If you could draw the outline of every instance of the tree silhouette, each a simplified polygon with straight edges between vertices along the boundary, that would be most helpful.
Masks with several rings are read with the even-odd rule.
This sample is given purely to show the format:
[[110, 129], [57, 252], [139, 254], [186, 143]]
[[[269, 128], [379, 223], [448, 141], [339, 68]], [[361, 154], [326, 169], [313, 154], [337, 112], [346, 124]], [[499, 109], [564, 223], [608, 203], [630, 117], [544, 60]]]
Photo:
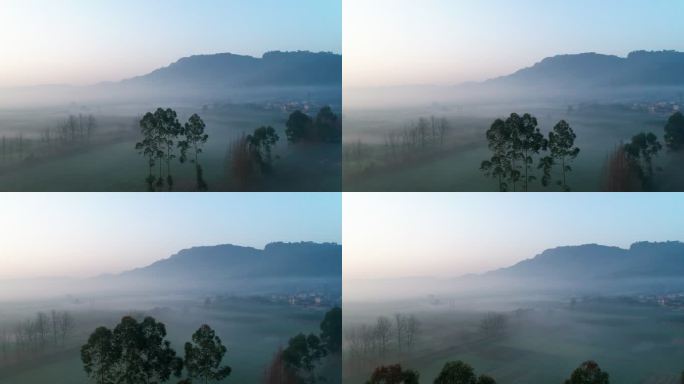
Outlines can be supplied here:
[[149, 383], [158, 383], [167, 381], [173, 375], [179, 377], [182, 370], [182, 361], [171, 347], [169, 341], [165, 340], [166, 332], [164, 324], [156, 321], [153, 317], [146, 317], [141, 323], [129, 316], [123, 318], [113, 331], [114, 346], [120, 353], [117, 363], [117, 383], [126, 384]]
[[327, 142], [341, 142], [342, 138], [342, 128], [341, 121], [337, 115], [332, 111], [331, 107], [328, 106], [321, 108], [316, 117], [315, 121], [316, 135], [318, 139]]
[[341, 353], [342, 345], [342, 308], [336, 307], [326, 313], [320, 325], [321, 333], [320, 338], [327, 351], [334, 354], [338, 354]]
[[373, 372], [370, 379], [365, 384], [419, 384], [419, 376], [418, 372], [409, 369], [403, 370], [400, 364], [395, 364], [393, 365], [377, 367]]
[[157, 180], [153, 174], [153, 169], [157, 161], [159, 162], [159, 181], [163, 180], [162, 176], [161, 159], [163, 158], [164, 154], [160, 147], [160, 138], [158, 134], [157, 121], [154, 114], [147, 112], [139, 123], [143, 137], [142, 141], [136, 143], [135, 147], [143, 156], [147, 158], [149, 173], [146, 182], [148, 186], [148, 191], [153, 192], [155, 187], [155, 181]]
[[88, 377], [93, 379], [99, 384], [112, 384], [116, 383], [116, 361], [119, 359], [120, 351], [114, 343], [112, 331], [105, 327], [98, 327], [90, 336], [87, 343], [81, 349], [81, 358], [84, 365], [84, 369]]
[[159, 135], [162, 144], [165, 146], [166, 150], [164, 154], [164, 158], [167, 166], [167, 185], [169, 190], [172, 190], [174, 182], [171, 170], [171, 162], [176, 157], [173, 151], [174, 145], [174, 140], [181, 134], [183, 129], [177, 117], [177, 113], [170, 108], [165, 110], [160, 108], [155, 113], [155, 117], [158, 123]]
[[529, 171], [534, 162], [534, 155], [538, 155], [541, 150], [546, 148], [547, 142], [537, 126], [537, 119], [529, 114], [525, 113], [522, 117], [518, 117], [515, 113], [511, 115], [511, 124], [516, 124], [511, 129], [513, 136], [513, 140], [514, 158], [518, 158], [522, 161], [524, 173], [523, 178], [523, 185], [524, 191], [528, 191], [529, 183], [536, 179]]
[[183, 163], [188, 160], [188, 151], [192, 149], [192, 158], [190, 161], [195, 164], [196, 170], [197, 187], [199, 191], [206, 191], [208, 187], [203, 177], [203, 170], [199, 161], [199, 154], [202, 153], [202, 147], [207, 141], [209, 136], [205, 132], [205, 128], [206, 126], [202, 119], [197, 114], [193, 114], [185, 124], [181, 132], [185, 139], [178, 142], [178, 146], [180, 149], [180, 162]]
[[565, 384], [609, 384], [609, 375], [607, 372], [603, 372], [595, 361], [585, 361], [578, 368], [574, 370], [569, 379], [565, 381]]
[[185, 344], [185, 366], [190, 379], [199, 379], [205, 384], [211, 381], [219, 381], [229, 376], [232, 370], [230, 366], [220, 366], [227, 349], [222, 343], [220, 339], [208, 325], [202, 325], [192, 336], [192, 343], [189, 342]]
[[506, 179], [510, 167], [510, 163], [507, 155], [510, 142], [510, 132], [505, 122], [501, 119], [496, 119], [487, 131], [486, 134], [489, 149], [493, 152], [492, 157], [488, 160], [483, 161], [480, 168], [487, 177], [491, 177], [497, 179], [500, 193], [508, 190], [508, 186]]
[[434, 381], [434, 384], [496, 384], [496, 382], [491, 376], [483, 375], [476, 377], [474, 370], [470, 365], [461, 361], [452, 361], [445, 364], [438, 376]]
[[576, 135], [570, 126], [565, 120], [561, 120], [554, 126], [552, 131], [549, 132], [548, 147], [550, 155], [544, 158], [540, 163], [540, 168], [544, 169], [545, 176], [542, 182], [545, 186], [549, 181], [548, 174], [552, 165], [556, 162], [560, 162], [562, 178], [558, 183], [565, 191], [571, 191], [566, 180], [566, 174], [572, 170], [571, 166], [568, 163], [576, 158], [581, 150], [575, 144]]
[[673, 151], [678, 151], [684, 148], [684, 114], [681, 112], [677, 112], [670, 116], [665, 126], [665, 131], [664, 140], [667, 148]]
[[272, 163], [272, 148], [277, 142], [279, 138], [274, 128], [270, 126], [263, 126], [255, 130], [253, 134], [247, 136], [248, 149], [251, 155], [251, 156], [260, 168], [262, 172], [266, 172], [270, 171]]
[[476, 384], [476, 377], [473, 368], [469, 365], [461, 361], [452, 361], [445, 364], [438, 376], [434, 381], [434, 384]]
[[298, 110], [290, 115], [286, 124], [286, 134], [287, 138], [290, 143], [296, 143], [301, 141], [311, 139], [313, 128], [313, 120], [308, 115]]
[[631, 165], [635, 170], [641, 181], [644, 189], [648, 189], [652, 188], [652, 180], [653, 172], [652, 159], [663, 148], [654, 133], [642, 133], [633, 136], [632, 141], [624, 145], [624, 149]]
[[327, 355], [325, 347], [322, 344], [320, 338], [312, 334], [307, 336], [301, 333], [290, 339], [288, 343], [288, 347], [283, 351], [282, 357], [287, 367], [297, 374], [302, 382], [308, 382], [312, 383], [316, 381], [314, 370], [315, 366], [321, 359]]

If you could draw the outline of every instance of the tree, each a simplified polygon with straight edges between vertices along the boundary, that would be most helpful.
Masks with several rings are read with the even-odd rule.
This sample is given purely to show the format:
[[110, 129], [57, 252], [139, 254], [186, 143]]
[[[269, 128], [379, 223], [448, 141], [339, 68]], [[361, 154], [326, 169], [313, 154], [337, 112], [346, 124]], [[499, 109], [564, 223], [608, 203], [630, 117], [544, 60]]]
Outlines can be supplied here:
[[84, 369], [88, 377], [93, 379], [99, 384], [112, 384], [116, 383], [116, 363], [120, 355], [120, 351], [115, 344], [112, 331], [105, 327], [98, 327], [90, 336], [86, 344], [81, 347], [81, 359], [84, 365]]
[[159, 181], [163, 180], [162, 175], [161, 159], [163, 158], [164, 154], [160, 147], [160, 138], [158, 134], [157, 123], [154, 114], [147, 112], [140, 121], [139, 125], [144, 139], [135, 145], [136, 150], [147, 159], [149, 173], [146, 182], [150, 192], [154, 191], [154, 187], [156, 179], [153, 175], [153, 169], [157, 161], [159, 162]]
[[169, 108], [165, 110], [160, 108], [155, 113], [155, 118], [158, 124], [158, 133], [161, 143], [166, 149], [164, 156], [167, 167], [167, 183], [169, 190], [172, 190], [174, 182], [171, 172], [171, 161], [176, 157], [173, 151], [175, 138], [182, 133], [183, 128], [178, 120], [176, 112]]
[[321, 108], [316, 117], [315, 122], [316, 137], [320, 140], [326, 142], [340, 143], [342, 139], [342, 128], [341, 119], [332, 111], [331, 107], [327, 106], [322, 108]]
[[270, 126], [263, 126], [255, 130], [253, 134], [247, 136], [247, 141], [249, 152], [254, 160], [260, 168], [262, 172], [267, 172], [271, 169], [272, 161], [272, 148], [277, 142], [279, 138], [274, 128]]
[[652, 187], [652, 178], [653, 174], [652, 159], [663, 148], [654, 133], [642, 133], [632, 136], [632, 141], [624, 145], [624, 149], [631, 165], [635, 170], [642, 182], [643, 189], [648, 189]]
[[483, 334], [488, 337], [493, 337], [497, 338], [503, 336], [507, 330], [508, 320], [506, 316], [502, 314], [493, 313], [489, 313], [481, 320], [480, 325], [480, 329]]
[[279, 349], [274, 356], [271, 362], [264, 372], [263, 384], [297, 384], [298, 378], [287, 367], [283, 359], [283, 350]]
[[62, 340], [62, 343], [64, 343], [66, 339], [74, 328], [75, 326], [75, 321], [72, 315], [69, 312], [65, 311], [61, 313], [59, 323], [59, 328]]
[[322, 358], [326, 356], [326, 350], [321, 343], [320, 338], [312, 334], [307, 336], [301, 333], [289, 340], [288, 346], [283, 352], [282, 358], [288, 369], [297, 374], [301, 381], [306, 383], [308, 382], [312, 383], [316, 381], [314, 370], [316, 365]]
[[339, 307], [335, 307], [326, 313], [320, 325], [321, 332], [320, 339], [327, 351], [333, 354], [340, 354], [342, 349], [342, 309]]
[[118, 353], [116, 382], [120, 384], [156, 383], [165, 382], [173, 375], [177, 377], [181, 374], [183, 363], [181, 359], [176, 357], [176, 353], [171, 347], [169, 341], [165, 340], [166, 334], [166, 329], [164, 324], [156, 321], [153, 317], [146, 317], [141, 323], [129, 316], [125, 316], [113, 331], [113, 341]]
[[188, 342], [185, 345], [185, 366], [190, 379], [199, 379], [204, 383], [208, 383], [211, 381], [219, 381], [230, 375], [232, 369], [228, 366], [220, 366], [227, 349], [222, 343], [220, 339], [208, 325], [202, 325], [192, 336], [192, 343]]
[[153, 190], [152, 184], [154, 180], [151, 169], [155, 166], [155, 162], [159, 162], [159, 175], [156, 181], [156, 187], [162, 187], [164, 182], [162, 170], [162, 162], [165, 162], [167, 167], [167, 175], [166, 179], [169, 190], [173, 189], [173, 178], [171, 172], [171, 161], [176, 157], [173, 151], [174, 145], [174, 141], [178, 135], [182, 133], [183, 129], [177, 118], [175, 110], [158, 108], [154, 113], [147, 112], [140, 122], [141, 132], [143, 135], [143, 140], [136, 144], [135, 148], [144, 156], [148, 158], [148, 165], [150, 170], [148, 178], [146, 179], [149, 189]]
[[377, 367], [373, 372], [370, 379], [368, 380], [366, 384], [419, 384], [419, 376], [418, 372], [408, 369], [404, 370], [399, 363], [394, 365], [384, 366]]
[[517, 157], [522, 161], [524, 170], [523, 183], [524, 190], [528, 192], [529, 183], [535, 180], [534, 176], [530, 174], [530, 168], [534, 162], [534, 155], [538, 155], [541, 150], [546, 148], [547, 142], [537, 127], [538, 123], [536, 118], [526, 113], [520, 118], [513, 118], [515, 114], [511, 115], [512, 121], [517, 124], [511, 130], [514, 134], [514, 148], [519, 148], [519, 153], [512, 155]]
[[[566, 191], [570, 191], [566, 179], [566, 174], [572, 170], [571, 166], [568, 163], [576, 158], [581, 150], [575, 144], [576, 135], [570, 126], [565, 120], [561, 120], [554, 126], [552, 131], [549, 132], [548, 147], [550, 154], [551, 166], [558, 160], [561, 166], [562, 180], [557, 183]], [[540, 163], [540, 167], [547, 169], [548, 158]], [[544, 179], [548, 182], [548, 178]]]
[[309, 116], [298, 110], [290, 115], [286, 124], [286, 135], [289, 143], [294, 143], [310, 139], [313, 128], [313, 120]]
[[434, 381], [434, 384], [476, 384], [476, 377], [473, 368], [469, 365], [461, 361], [452, 361], [445, 364], [438, 376]]
[[408, 348], [412, 348], [415, 343], [416, 338], [419, 332], [420, 324], [418, 320], [415, 315], [411, 315], [405, 319], [406, 325], [405, 324], [406, 330], [405, 328], [406, 334], [406, 344]]
[[569, 379], [565, 381], [565, 384], [609, 384], [609, 375], [607, 372], [603, 372], [595, 361], [590, 360], [582, 363], [578, 368], [574, 370]]
[[392, 329], [392, 324], [390, 319], [384, 316], [380, 316], [377, 320], [374, 330], [376, 336], [379, 344], [378, 347], [378, 351], [382, 356], [388, 351], [388, 347], [390, 340]]
[[674, 151], [678, 151], [684, 148], [684, 114], [679, 111], [670, 116], [665, 126], [665, 131], [664, 140], [666, 145], [668, 149]]
[[394, 327], [397, 340], [397, 348], [400, 353], [402, 351], [402, 347], [405, 342], [404, 342], [407, 325], [407, 320], [401, 313], [396, 313], [394, 317], [395, 317], [395, 327]]
[[178, 146], [181, 154], [180, 158], [180, 162], [183, 163], [188, 160], [188, 150], [193, 149], [191, 162], [195, 164], [196, 170], [197, 187], [199, 191], [206, 191], [208, 188], [206, 183], [203, 178], [203, 171], [199, 161], [199, 154], [202, 153], [202, 145], [206, 143], [209, 136], [205, 132], [206, 125], [203, 121], [197, 114], [193, 114], [181, 130], [181, 134], [186, 138], [178, 142]]
[[488, 160], [483, 161], [480, 168], [487, 177], [491, 177], [497, 179], [500, 193], [508, 190], [508, 185], [506, 182], [507, 172], [510, 167], [507, 154], [508, 150], [510, 134], [508, 127], [502, 119], [496, 119], [487, 131], [486, 135], [488, 142], [488, 146], [492, 153], [492, 157]]
[[496, 384], [496, 380], [491, 377], [487, 375], [480, 375], [477, 380], [477, 384]]

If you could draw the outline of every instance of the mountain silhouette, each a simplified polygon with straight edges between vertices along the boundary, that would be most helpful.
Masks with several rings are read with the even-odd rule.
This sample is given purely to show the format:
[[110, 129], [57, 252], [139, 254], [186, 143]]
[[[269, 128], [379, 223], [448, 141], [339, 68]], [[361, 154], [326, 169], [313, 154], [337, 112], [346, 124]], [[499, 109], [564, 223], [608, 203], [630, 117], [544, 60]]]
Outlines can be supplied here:
[[553, 87], [575, 88], [584, 87], [668, 86], [684, 85], [684, 53], [675, 51], [636, 51], [630, 53], [626, 58], [595, 53], [588, 53], [559, 55], [546, 58], [530, 67], [522, 69], [512, 74], [489, 80], [483, 84], [501, 86]]
[[315, 53], [306, 51], [288, 52], [275, 51], [266, 53], [260, 58], [226, 53], [207, 55], [200, 55], [182, 58], [169, 66], [157, 70], [145, 75], [122, 81], [126, 85], [179, 87], [258, 87], [267, 86], [271, 87], [288, 86], [317, 86], [336, 85], [341, 86], [342, 76], [342, 59], [341, 55], [325, 52]]
[[678, 242], [639, 242], [633, 244], [627, 249], [594, 244], [560, 247], [546, 250], [533, 258], [522, 261], [512, 266], [487, 273], [486, 276], [505, 277], [511, 277], [523, 279], [534, 278], [566, 281], [571, 280], [578, 281], [601, 280], [632, 278], [646, 279], [653, 278], [676, 278], [684, 275], [684, 243]]
[[217, 279], [236, 278], [245, 279], [273, 278], [342, 277], [341, 245], [330, 243], [321, 243], [302, 242], [300, 243], [273, 243], [266, 245], [264, 249], [259, 249], [228, 244], [224, 245], [197, 247], [182, 250], [174, 255], [144, 267], [122, 273], [118, 277], [133, 277], [174, 279]]

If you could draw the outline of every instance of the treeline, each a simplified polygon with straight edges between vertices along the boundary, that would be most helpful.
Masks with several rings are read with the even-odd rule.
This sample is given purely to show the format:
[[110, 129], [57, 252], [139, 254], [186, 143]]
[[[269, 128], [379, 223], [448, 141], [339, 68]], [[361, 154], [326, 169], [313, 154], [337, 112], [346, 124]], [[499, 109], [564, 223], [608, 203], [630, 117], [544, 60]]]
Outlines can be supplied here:
[[[276, 158], [272, 154], [272, 149], [279, 142], [280, 138], [273, 126], [263, 126], [258, 128], [251, 134], [244, 134], [232, 141], [229, 145], [226, 157], [227, 168], [231, 171], [232, 176], [242, 185], [246, 185], [258, 175], [268, 175], [273, 169], [273, 162]], [[320, 109], [314, 118], [299, 110], [290, 114], [286, 123], [285, 135], [289, 144], [322, 143], [341, 143], [342, 137], [342, 122], [340, 117], [334, 113], [330, 107], [326, 106]]]
[[415, 315], [406, 315], [398, 313], [391, 318], [381, 315], [372, 326], [364, 324], [347, 328], [344, 333], [349, 363], [361, 369], [370, 361], [384, 358], [390, 354], [396, 354], [413, 350], [420, 331], [420, 324]]
[[221, 380], [230, 375], [231, 367], [220, 365], [227, 350], [213, 330], [207, 325], [203, 325], [192, 335], [192, 339], [184, 345], [185, 356], [181, 360], [166, 338], [166, 326], [151, 317], [145, 317], [141, 322], [130, 316], [125, 316], [113, 330], [106, 327], [98, 327], [90, 336], [86, 344], [81, 347], [81, 358], [86, 375], [95, 382], [99, 384], [119, 383], [123, 384], [156, 383], [168, 382], [172, 377], [180, 378], [185, 373], [185, 378], [177, 383], [189, 384], [196, 380], [204, 383]]
[[[81, 358], [86, 375], [94, 382], [100, 384], [117, 383], [121, 384], [164, 383], [176, 379], [178, 384], [206, 383], [220, 381], [230, 376], [233, 368], [223, 363], [227, 348], [209, 325], [202, 325], [184, 345], [184, 354], [182, 358], [177, 355], [167, 338], [166, 326], [152, 317], [145, 317], [141, 322], [131, 316], [126, 316], [112, 329], [105, 327], [99, 327], [90, 335], [86, 344], [81, 347]], [[326, 356], [339, 356], [341, 352], [341, 340], [342, 312], [340, 308], [334, 308], [326, 313], [320, 325], [320, 334], [300, 334], [290, 339], [285, 349], [280, 349], [264, 372], [263, 383], [268, 384], [295, 384], [323, 382], [325, 380], [317, 375], [317, 368]]]
[[328, 381], [317, 372], [326, 357], [341, 359], [342, 341], [342, 308], [336, 307], [326, 313], [320, 325], [320, 331], [318, 335], [311, 333], [307, 335], [301, 333], [291, 338], [285, 349], [279, 349], [264, 373], [263, 384], [308, 384], [323, 383]]
[[[432, 153], [436, 150], [444, 147], [452, 128], [448, 120], [442, 117], [429, 116], [431, 117], [420, 117], [416, 122], [411, 122], [402, 129], [393, 130], [385, 134], [382, 161], [388, 164], [396, 164], [415, 159], [417, 157]], [[343, 156], [346, 162], [363, 161], [369, 154], [367, 146], [359, 140], [358, 141], [346, 144], [344, 147]]]
[[653, 162], [664, 146], [670, 153], [681, 153], [684, 149], [684, 114], [677, 112], [670, 116], [664, 127], [664, 137], [665, 147], [660, 141], [657, 134], [642, 132], [632, 137], [631, 141], [618, 146], [608, 159], [604, 173], [604, 181], [603, 190], [608, 191], [634, 191], [638, 190], [651, 191], [657, 189], [654, 177], [654, 169]]
[[[533, 182], [539, 180], [542, 186], [547, 187], [556, 179], [555, 183], [565, 191], [571, 191], [567, 181], [567, 175], [572, 169], [570, 163], [578, 156], [580, 149], [575, 146], [576, 135], [568, 123], [564, 120], [559, 121], [546, 136], [539, 130], [537, 118], [527, 113], [521, 115], [513, 112], [508, 118], [495, 120], [487, 131], [486, 136], [492, 156], [481, 163], [480, 169], [487, 176], [496, 179], [499, 191], [528, 191]], [[553, 172], [558, 169], [555, 178]], [[542, 172], [539, 178], [537, 171]]]
[[[173, 162], [177, 157], [181, 164], [189, 161], [195, 165], [197, 191], [207, 191], [208, 187], [203, 177], [203, 170], [199, 160], [203, 145], [207, 142], [209, 136], [205, 132], [205, 123], [197, 114], [193, 114], [183, 126], [179, 121], [176, 112], [169, 108], [165, 109], [159, 108], [154, 112], [149, 112], [145, 114], [139, 123], [143, 139], [135, 145], [135, 149], [147, 159], [148, 175], [145, 181], [150, 192], [164, 189], [165, 182], [169, 191], [173, 190], [174, 182], [172, 167]], [[159, 172], [153, 172], [156, 165]]]
[[0, 351], [3, 359], [7, 359], [13, 356], [22, 356], [28, 354], [36, 354], [41, 352], [47, 347], [63, 347], [66, 341], [73, 331], [75, 324], [75, 319], [69, 312], [53, 310], [49, 312], [38, 312], [33, 318], [27, 319], [13, 326], [0, 329]]
[[[472, 366], [462, 361], [450, 361], [445, 364], [437, 377], [433, 382], [435, 384], [496, 384], [496, 380], [490, 376], [482, 374], [477, 376]], [[409, 369], [405, 369], [399, 364], [385, 366], [381, 366], [375, 369], [366, 384], [420, 384], [420, 375], [417, 371]], [[563, 383], [567, 384], [609, 384], [609, 374], [601, 369], [597, 363], [591, 360], [583, 363], [571, 373], [570, 377]]]
[[49, 153], [71, 149], [78, 147], [86, 146], [91, 143], [91, 139], [99, 127], [97, 121], [93, 115], [69, 115], [67, 119], [61, 122], [54, 128], [49, 127], [40, 133], [40, 137], [28, 138], [21, 134], [11, 137], [4, 135], [0, 138], [0, 161], [4, 164], [12, 161], [16, 162], [20, 162], [35, 156], [37, 151], [42, 155]]

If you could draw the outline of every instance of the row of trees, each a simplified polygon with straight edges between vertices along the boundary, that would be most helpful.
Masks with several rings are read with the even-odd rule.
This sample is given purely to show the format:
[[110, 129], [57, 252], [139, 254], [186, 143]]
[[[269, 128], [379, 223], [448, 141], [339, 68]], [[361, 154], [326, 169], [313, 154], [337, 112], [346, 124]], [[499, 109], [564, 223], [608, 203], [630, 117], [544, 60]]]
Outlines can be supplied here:
[[[490, 376], [482, 374], [477, 376], [472, 366], [462, 361], [452, 361], [446, 363], [443, 367], [438, 376], [433, 382], [435, 384], [496, 384], [496, 380]], [[417, 371], [409, 369], [403, 369], [399, 363], [394, 365], [382, 366], [375, 369], [370, 378], [366, 383], [369, 384], [419, 384], [420, 375]], [[603, 371], [595, 361], [586, 361], [573, 371], [569, 379], [565, 380], [565, 384], [609, 384], [609, 374]]]
[[90, 336], [87, 342], [81, 349], [81, 356], [84, 370], [88, 377], [99, 384], [118, 384], [161, 383], [169, 381], [173, 377], [181, 377], [185, 370], [185, 378], [178, 384], [190, 384], [194, 381], [205, 383], [221, 380], [230, 375], [231, 367], [220, 365], [227, 350], [220, 339], [208, 325], [202, 325], [192, 336], [192, 341], [184, 344], [185, 355], [183, 359], [177, 356], [166, 337], [166, 326], [151, 317], [146, 317], [140, 322], [128, 315], [112, 330], [106, 327], [98, 327]]
[[342, 344], [342, 311], [340, 307], [335, 307], [326, 313], [320, 325], [320, 331], [318, 335], [311, 333], [307, 335], [301, 333], [291, 338], [288, 342], [288, 346], [284, 349], [279, 350], [266, 371], [264, 377], [264, 384], [312, 384], [325, 381], [325, 379], [316, 374], [316, 369], [325, 357], [330, 356], [340, 359]]
[[628, 191], [641, 189], [646, 191], [655, 189], [653, 160], [664, 148], [674, 153], [684, 151], [684, 115], [680, 112], [675, 112], [668, 120], [664, 128], [664, 138], [665, 145], [661, 144], [659, 138], [653, 133], [642, 132], [632, 137], [630, 141], [617, 147], [608, 160], [606, 172], [604, 189], [608, 191]]
[[392, 131], [387, 134], [385, 140], [385, 145], [390, 161], [397, 162], [406, 160], [418, 154], [443, 146], [450, 130], [450, 124], [446, 118], [439, 118], [432, 116], [428, 118], [420, 117], [417, 122], [411, 124], [401, 131]]
[[[556, 184], [566, 191], [570, 190], [567, 180], [567, 173], [572, 170], [570, 163], [578, 156], [580, 149], [575, 146], [576, 135], [568, 123], [564, 120], [558, 121], [546, 138], [539, 128], [537, 120], [534, 116], [526, 113], [521, 116], [514, 112], [507, 119], [496, 119], [486, 133], [489, 148], [492, 153], [491, 158], [482, 162], [480, 169], [486, 176], [494, 178], [497, 182], [499, 191], [517, 191], [518, 187], [524, 191], [528, 191], [531, 184], [538, 179], [534, 171], [539, 170], [543, 173], [540, 179], [541, 185], [545, 187], [549, 185], [556, 179]], [[552, 176], [553, 171], [558, 166], [560, 171], [557, 177]]]
[[86, 115], [79, 114], [78, 116], [74, 115], [70, 115], [67, 119], [58, 126], [54, 133], [51, 128], [47, 128], [41, 135], [41, 140], [49, 146], [56, 143], [62, 146], [71, 146], [89, 143], [93, 134], [97, 128], [97, 122], [94, 116], [90, 114]]
[[39, 352], [49, 346], [63, 346], [75, 327], [75, 321], [73, 317], [69, 312], [52, 310], [48, 313], [44, 312], [38, 312], [34, 318], [25, 320], [12, 327], [0, 329], [0, 347], [3, 357], [7, 358], [12, 353], [17, 354], [34, 353]]
[[342, 120], [333, 112], [331, 107], [326, 106], [321, 108], [315, 117], [313, 118], [301, 111], [297, 110], [290, 115], [286, 123], [286, 134], [288, 142], [292, 143], [303, 142], [320, 142], [341, 143], [342, 139]]
[[[149, 112], [145, 114], [139, 123], [143, 139], [135, 145], [135, 149], [147, 159], [148, 171], [148, 176], [145, 180], [149, 191], [162, 190], [166, 181], [167, 189], [172, 191], [174, 183], [171, 165], [178, 156], [180, 163], [190, 162], [194, 164], [196, 169], [196, 182], [198, 191], [207, 191], [208, 187], [203, 177], [203, 170], [198, 157], [202, 153], [203, 147], [209, 137], [205, 132], [205, 124], [198, 114], [193, 114], [183, 126], [179, 121], [176, 112], [169, 108], [165, 109], [159, 108], [154, 112]], [[157, 176], [153, 172], [154, 166], [158, 166]], [[164, 163], [166, 167], [165, 174], [163, 167]], [[176, 148], [180, 153], [177, 157]]]
[[93, 115], [80, 115], [71, 115], [55, 128], [47, 128], [41, 133], [39, 138], [26, 138], [23, 134], [19, 134], [14, 137], [3, 136], [0, 140], [0, 160], [3, 164], [9, 161], [23, 161], [37, 151], [31, 151], [37, 146], [42, 145], [42, 149], [47, 148], [48, 151], [55, 151], [89, 144], [92, 136], [97, 129], [97, 121]]
[[370, 326], [365, 324], [347, 328], [344, 334], [350, 363], [357, 366], [364, 365], [370, 361], [380, 358], [386, 357], [389, 353], [400, 353], [408, 351], [414, 348], [420, 329], [420, 324], [415, 315], [406, 315], [397, 313], [391, 318], [384, 316], [378, 317], [375, 324]]
[[[227, 155], [227, 164], [233, 177], [243, 185], [248, 184], [255, 175], [266, 175], [272, 172], [274, 159], [273, 149], [280, 139], [275, 129], [271, 126], [263, 126], [258, 128], [251, 134], [244, 134], [230, 143]], [[286, 123], [286, 132], [287, 140], [289, 144], [320, 142], [329, 142], [334, 143], [341, 142], [341, 119], [334, 113], [330, 107], [323, 107], [314, 118], [298, 110], [290, 114]]]

